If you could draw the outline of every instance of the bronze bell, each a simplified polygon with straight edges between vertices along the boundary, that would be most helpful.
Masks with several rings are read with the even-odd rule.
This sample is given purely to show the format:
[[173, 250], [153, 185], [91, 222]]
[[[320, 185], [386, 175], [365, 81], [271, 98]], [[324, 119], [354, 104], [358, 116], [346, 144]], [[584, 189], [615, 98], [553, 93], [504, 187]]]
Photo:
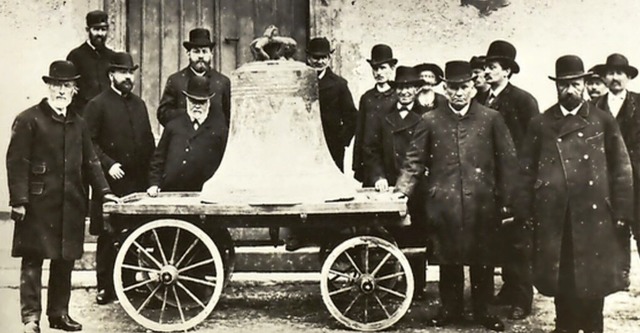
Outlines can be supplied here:
[[227, 147], [220, 166], [214, 175], [204, 184], [201, 194], [201, 201], [207, 203], [246, 203], [252, 205], [290, 205], [302, 203], [348, 200], [353, 198], [359, 185], [356, 181], [344, 175], [332, 161], [323, 133], [319, 110], [317, 73], [302, 62], [283, 60], [246, 63], [231, 74], [231, 119]]

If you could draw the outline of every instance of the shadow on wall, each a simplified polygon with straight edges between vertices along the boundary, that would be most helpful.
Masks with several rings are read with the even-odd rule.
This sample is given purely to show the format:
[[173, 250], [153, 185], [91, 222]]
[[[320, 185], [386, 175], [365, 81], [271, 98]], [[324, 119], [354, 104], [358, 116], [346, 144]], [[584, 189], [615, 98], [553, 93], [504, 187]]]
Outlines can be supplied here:
[[476, 7], [479, 11], [479, 16], [488, 16], [493, 12], [503, 7], [510, 5], [510, 0], [461, 0], [461, 6], [471, 6]]

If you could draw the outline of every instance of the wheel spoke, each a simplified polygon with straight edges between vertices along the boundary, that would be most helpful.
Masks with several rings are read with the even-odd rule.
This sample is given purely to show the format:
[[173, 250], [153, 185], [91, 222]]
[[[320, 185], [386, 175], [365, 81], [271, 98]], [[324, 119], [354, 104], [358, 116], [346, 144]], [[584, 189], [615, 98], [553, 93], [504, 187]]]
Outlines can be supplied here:
[[144, 267], [131, 265], [127, 264], [121, 264], [120, 266], [123, 268], [137, 271], [150, 272], [148, 273], [160, 274], [160, 270]]
[[387, 254], [376, 267], [371, 274], [373, 276], [375, 276], [382, 267], [391, 256], [392, 255], [391, 253], [387, 253]]
[[152, 229], [152, 232], [156, 241], [157, 246], [158, 246], [161, 257], [165, 266], [167, 265], [167, 261], [166, 256], [164, 252], [164, 250], [160, 242], [159, 236], [158, 235], [156, 229]]
[[176, 228], [176, 235], [175, 237], [171, 255], [170, 260], [170, 264], [173, 264], [175, 259], [176, 251], [177, 253], [177, 248], [180, 232], [181, 229], [180, 228]]
[[143, 247], [136, 241], [134, 239], [133, 243], [138, 249], [140, 251], [144, 254], [150, 259], [152, 260], [155, 265], [159, 268], [163, 267], [164, 266]]
[[176, 301], [177, 308], [179, 312], [181, 319], [183, 323], [186, 322], [182, 308], [182, 306], [179, 298], [177, 294], [177, 291], [174, 284], [174, 286], [172, 286], [172, 290]]
[[152, 282], [156, 281], [156, 279], [150, 279], [143, 281], [129, 286], [124, 288], [123, 291], [126, 292], [148, 284]]
[[139, 315], [140, 313], [143, 309], [150, 301], [151, 300], [162, 285], [163, 284], [158, 284], [149, 295], [136, 311]]
[[391, 318], [391, 316], [386, 308], [383, 304], [379, 297], [374, 293], [374, 296], [377, 302], [386, 315], [388, 317], [386, 318]]
[[344, 253], [344, 254], [347, 258], [356, 271], [359, 275], [362, 275], [362, 273], [358, 266], [357, 265], [354, 261], [352, 257], [349, 255], [347, 251], [346, 251], [342, 253]]
[[367, 274], [369, 273], [369, 246], [366, 242], [364, 245], [365, 246], [364, 253], [364, 273]]
[[203, 309], [206, 308], [205, 304], [198, 298], [188, 289], [180, 282], [178, 280], [177, 284], [180, 288], [184, 290], [194, 301], [200, 305]]
[[331, 273], [338, 276], [343, 277], [349, 280], [350, 281], [354, 279], [349, 275], [343, 272], [338, 271], [329, 269], [329, 273]]
[[[205, 280], [199, 279], [184, 275], [181, 274], [177, 276], [179, 280], [183, 280], [192, 282], [208, 286], [213, 287], [214, 287], [217, 285], [213, 282], [212, 282]], [[217, 280], [215, 277], [213, 277], [214, 281]]]
[[347, 287], [346, 287], [329, 292], [329, 296], [333, 296], [339, 294], [347, 292], [353, 289], [353, 286], [349, 286]]
[[377, 278], [375, 278], [376, 283], [377, 282], [386, 280], [391, 279], [402, 276], [405, 274], [404, 271], [400, 271], [402, 272], [398, 272], [384, 276]]
[[166, 308], [167, 300], [168, 288], [165, 287], [164, 290], [163, 300], [159, 319], [159, 323], [162, 324], [162, 319]]
[[200, 239], [196, 238], [187, 249], [175, 265], [177, 267], [179, 267], [182, 262], [186, 257], [192, 250], [195, 247], [199, 240]]
[[401, 298], [406, 298], [406, 295], [379, 285], [377, 287], [381, 290], [393, 295], [394, 295]]
[[190, 270], [194, 268], [209, 264], [215, 261], [214, 258], [210, 258], [210, 259], [205, 260], [191, 265], [180, 269], [177, 271], [180, 273]]
[[367, 323], [368, 321], [368, 298], [365, 298], [365, 304], [363, 312], [364, 312], [364, 322]]
[[354, 298], [348, 306], [342, 314], [346, 316], [347, 312], [352, 308], [355, 303], [360, 297], [363, 294], [357, 294], [356, 298], [355, 296]]

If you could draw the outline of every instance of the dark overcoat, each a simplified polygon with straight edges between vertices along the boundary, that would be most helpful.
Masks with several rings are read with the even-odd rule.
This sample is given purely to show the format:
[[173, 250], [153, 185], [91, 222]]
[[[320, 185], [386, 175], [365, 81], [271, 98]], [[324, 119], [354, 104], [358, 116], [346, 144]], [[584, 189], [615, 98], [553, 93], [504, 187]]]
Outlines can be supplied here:
[[334, 161], [339, 168], [343, 171], [344, 159], [344, 153], [345, 147], [349, 145], [355, 131], [357, 112], [346, 80], [332, 72], [331, 68], [327, 68], [324, 76], [318, 81], [319, 91], [319, 101], [322, 125], [324, 134], [329, 150]]
[[7, 171], [11, 206], [26, 205], [27, 213], [25, 219], [15, 223], [12, 252], [13, 257], [29, 256], [39, 258], [74, 260], [80, 258], [83, 252], [85, 218], [88, 205], [88, 195], [84, 179], [89, 181], [94, 192], [101, 195], [111, 192], [101, 169], [99, 161], [94, 151], [89, 131], [83, 119], [70, 108], [65, 118], [57, 115], [44, 99], [38, 104], [20, 113], [16, 118], [12, 127], [12, 134], [7, 153]]
[[71, 51], [67, 56], [67, 60], [71, 61], [76, 67], [81, 76], [77, 82], [78, 86], [78, 93], [74, 98], [74, 102], [77, 106], [77, 110], [82, 113], [85, 105], [90, 100], [101, 92], [107, 90], [110, 86], [110, 80], [108, 76], [108, 70], [114, 51], [106, 47], [102, 50], [98, 51], [85, 42]]
[[219, 167], [226, 145], [228, 130], [222, 114], [218, 112], [214, 114], [210, 113], [206, 121], [196, 131], [186, 113], [169, 122], [165, 128], [152, 158], [149, 177], [150, 185], [155, 185], [160, 187], [162, 191], [200, 191], [205, 181], [209, 179]]
[[[166, 126], [169, 121], [181, 115], [186, 113], [186, 100], [182, 91], [186, 90], [189, 79], [197, 75], [188, 65], [187, 67], [169, 76], [162, 94], [157, 113], [157, 118], [161, 125]], [[210, 91], [215, 94], [210, 100], [210, 112], [223, 112], [228, 127], [230, 119], [230, 81], [228, 77], [211, 68], [205, 75], [209, 79]]]
[[363, 182], [363, 186], [373, 186], [369, 181], [370, 177], [365, 175], [364, 148], [364, 138], [366, 133], [374, 120], [379, 114], [383, 114], [389, 111], [396, 102], [397, 98], [394, 89], [390, 89], [384, 92], [380, 92], [374, 87], [363, 94], [360, 99], [357, 114], [356, 127], [354, 140], [352, 170], [354, 171], [354, 178], [359, 181]]
[[401, 192], [410, 195], [427, 168], [429, 172], [425, 180], [427, 192], [425, 198], [426, 211], [430, 226], [434, 229], [431, 242], [434, 246], [431, 260], [435, 263], [465, 265], [494, 265], [498, 259], [496, 255], [501, 219], [500, 208], [511, 206], [517, 163], [514, 146], [503, 118], [498, 112], [472, 101], [466, 116], [460, 117], [453, 113], [446, 104], [422, 115], [422, 120], [416, 127], [412, 143], [407, 153], [396, 187]]
[[[103, 171], [112, 190], [118, 196], [123, 196], [135, 192], [144, 192], [148, 187], [148, 175], [150, 160], [155, 147], [155, 143], [145, 103], [137, 96], [131, 93], [124, 97], [117, 93], [112, 87], [93, 98], [86, 106], [83, 116], [88, 125], [96, 153], [101, 163]], [[90, 230], [92, 234], [98, 234], [103, 230], [102, 203], [101, 198], [93, 198], [92, 201]], [[116, 163], [120, 163], [126, 175], [120, 179], [113, 179], [108, 173], [109, 169]]]
[[624, 240], [616, 226], [616, 220], [630, 221], [632, 214], [632, 175], [630, 161], [619, 129], [613, 117], [588, 103], [584, 103], [576, 116], [563, 117], [558, 103], [531, 121], [523, 145], [521, 162], [523, 175], [518, 182], [523, 186], [516, 214], [523, 213], [522, 219], [532, 221], [534, 229], [534, 284], [543, 295], [553, 296], [558, 294], [559, 271], [564, 224], [570, 222], [577, 297], [586, 298], [601, 298], [626, 286], [624, 270], [626, 258]]

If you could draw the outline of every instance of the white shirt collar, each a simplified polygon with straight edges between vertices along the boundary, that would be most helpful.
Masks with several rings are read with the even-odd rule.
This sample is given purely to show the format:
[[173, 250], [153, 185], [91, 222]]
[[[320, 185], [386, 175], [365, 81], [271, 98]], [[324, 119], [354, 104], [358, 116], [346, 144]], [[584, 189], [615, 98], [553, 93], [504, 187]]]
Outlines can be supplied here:
[[65, 108], [61, 110], [56, 108], [52, 106], [48, 99], [47, 98], [47, 102], [48, 104], [54, 112], [60, 116], [65, 117], [66, 117], [67, 109], [68, 108]]
[[201, 73], [196, 71], [190, 66], [189, 67], [194, 74], [198, 76], [202, 76], [201, 77], [205, 75], [206, 73], [206, 71]]
[[627, 91], [625, 88], [623, 91], [616, 95], [609, 91], [608, 95], [608, 99], [609, 101], [614, 100], [625, 100], [627, 95]]
[[612, 113], [614, 117], [617, 117], [627, 96], [627, 91], [626, 89], [619, 93], [620, 94], [615, 95], [611, 92], [607, 93], [607, 104], [611, 113]]
[[490, 90], [490, 94], [489, 96], [493, 95], [493, 96], [497, 97], [507, 86], [509, 82], [508, 81], [504, 81], [507, 83], [498, 87], [494, 90], [492, 87]]
[[[407, 103], [406, 107], [408, 110], [412, 110], [415, 102], [412, 102], [408, 104]], [[397, 102], [396, 109], [399, 110], [405, 106], [399, 102]]]
[[327, 71], [327, 68], [323, 69], [318, 75], [318, 78], [319, 80], [323, 78], [325, 75]]
[[93, 45], [92, 44], [88, 38], [86, 42], [87, 43], [89, 47], [93, 49], [95, 51], [96, 51], [96, 47]]
[[389, 91], [391, 88], [389, 84], [388, 83], [384, 85], [384, 89], [381, 89], [379, 85], [377, 83], [375, 86], [376, 90], [381, 93], [383, 93]]
[[576, 116], [583, 104], [584, 103], [580, 103], [577, 107], [571, 110], [567, 110], [565, 107], [560, 104], [560, 108], [563, 115], [564, 116], [566, 116], [570, 114]]
[[461, 110], [456, 110], [455, 107], [454, 109], [450, 103], [448, 105], [451, 111], [460, 116], [465, 116], [468, 112], [470, 105], [470, 103], [464, 106]]

